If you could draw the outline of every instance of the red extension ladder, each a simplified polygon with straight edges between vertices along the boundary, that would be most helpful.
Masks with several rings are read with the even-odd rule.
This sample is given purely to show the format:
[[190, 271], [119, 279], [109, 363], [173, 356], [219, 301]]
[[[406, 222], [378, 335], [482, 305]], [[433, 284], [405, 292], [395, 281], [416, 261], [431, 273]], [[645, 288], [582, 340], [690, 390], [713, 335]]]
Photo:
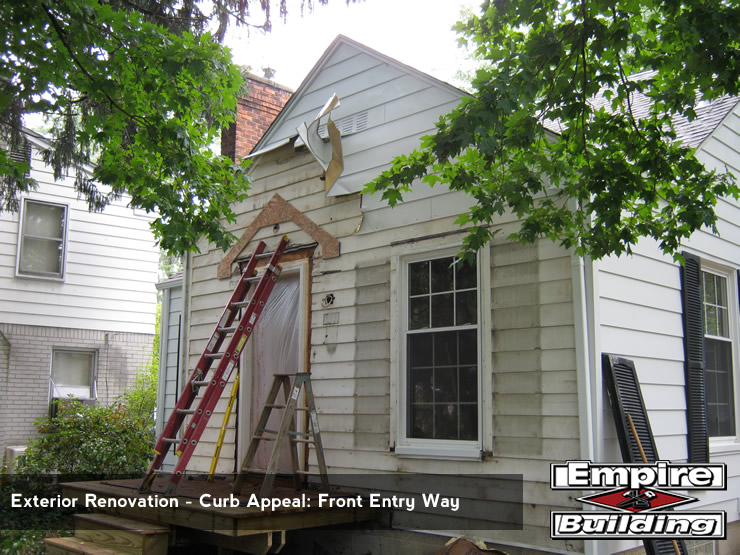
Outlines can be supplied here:
[[[139, 492], [149, 492], [154, 479], [164, 460], [170, 445], [177, 445], [175, 453], [179, 458], [165, 490], [165, 495], [173, 495], [213, 411], [232, 373], [237, 366], [240, 357], [273, 288], [281, 272], [281, 268], [277, 264], [287, 245], [288, 239], [285, 235], [279, 243], [261, 275], [256, 270], [257, 261], [265, 250], [265, 242], [260, 242], [252, 255], [205, 348], [155, 446], [155, 456], [139, 488]], [[189, 414], [193, 416], [179, 438], [177, 434]], [[251, 298], [246, 299], [251, 283], [257, 283]], [[241, 319], [235, 326], [234, 321], [240, 309], [244, 309]], [[208, 375], [214, 360], [220, 360], [215, 369]], [[224, 351], [220, 350], [229, 334], [230, 338]], [[190, 408], [197, 400], [197, 409]]]

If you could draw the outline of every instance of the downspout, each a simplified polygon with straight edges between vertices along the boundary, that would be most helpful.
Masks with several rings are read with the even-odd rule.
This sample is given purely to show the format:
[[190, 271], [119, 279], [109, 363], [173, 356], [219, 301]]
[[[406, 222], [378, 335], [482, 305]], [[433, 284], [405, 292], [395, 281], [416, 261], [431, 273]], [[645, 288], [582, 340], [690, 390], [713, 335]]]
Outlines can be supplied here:
[[[594, 443], [594, 431], [593, 424], [594, 418], [591, 383], [591, 346], [590, 339], [593, 335], [591, 329], [594, 323], [590, 321], [592, 299], [589, 295], [589, 287], [587, 287], [586, 263], [583, 257], [571, 252], [571, 269], [573, 289], [573, 302], [578, 402], [580, 453], [581, 460], [593, 461], [595, 452]], [[584, 550], [586, 555], [599, 555], [599, 542], [584, 540]], [[584, 505], [584, 509], [588, 510], [589, 506]]]
[[[192, 252], [187, 252], [183, 260], [182, 307], [179, 346], [178, 350], [179, 354], [178, 371], [179, 377], [178, 384], [185, 384], [188, 378], [187, 369], [190, 368], [189, 357], [189, 327], [190, 305], [190, 292], [192, 284], [191, 268], [192, 264]], [[176, 396], [179, 397], [180, 392], [176, 391]]]

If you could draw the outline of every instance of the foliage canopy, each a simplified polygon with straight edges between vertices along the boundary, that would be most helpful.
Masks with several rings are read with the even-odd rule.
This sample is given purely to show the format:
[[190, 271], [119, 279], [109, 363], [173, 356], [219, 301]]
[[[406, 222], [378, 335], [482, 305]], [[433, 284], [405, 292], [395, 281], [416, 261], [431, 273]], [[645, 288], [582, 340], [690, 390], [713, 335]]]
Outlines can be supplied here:
[[[3, 45], [0, 54], [0, 210], [18, 211], [20, 195], [35, 188], [26, 158], [12, 154], [23, 150], [22, 113], [41, 113], [54, 116], [50, 148], [43, 153], [58, 180], [72, 170], [76, 175], [75, 188], [92, 210], [101, 210], [109, 203], [128, 194], [132, 206], [158, 213], [152, 228], [163, 249], [177, 254], [195, 249], [198, 238], [203, 236], [223, 249], [229, 248], [232, 238], [219, 221], [234, 220], [230, 205], [244, 196], [249, 186], [245, 166], [211, 152], [209, 147], [220, 135], [220, 130], [233, 121], [237, 95], [243, 79], [221, 42], [230, 23], [270, 29], [270, 1], [220, 0], [199, 3], [192, 0], [16, 0], [0, 3], [0, 19], [3, 23]], [[250, 9], [265, 16], [264, 22], [252, 24]], [[313, 0], [296, 1], [301, 9], [313, 9]], [[280, 17], [287, 16], [287, 0], [279, 0]]]
[[675, 140], [678, 123], [695, 118], [698, 104], [739, 93], [740, 8], [735, 0], [609, 0], [486, 0], [480, 13], [455, 26], [483, 63], [473, 81], [474, 94], [438, 123], [434, 134], [424, 138], [418, 151], [395, 159], [391, 168], [368, 186], [368, 191], [379, 192], [393, 206], [419, 177], [429, 184], [441, 183], [472, 196], [477, 203], [457, 223], [473, 225], [464, 243], [469, 254], [491, 239], [496, 218], [509, 209], [521, 219], [521, 227], [511, 238], [528, 243], [544, 236], [595, 258], [628, 252], [641, 236], [655, 238], [664, 252], [676, 256], [681, 241], [703, 226], [716, 231], [715, 205], [721, 196], [738, 196], [740, 191], [732, 175], [710, 172], [695, 158], [695, 148]]

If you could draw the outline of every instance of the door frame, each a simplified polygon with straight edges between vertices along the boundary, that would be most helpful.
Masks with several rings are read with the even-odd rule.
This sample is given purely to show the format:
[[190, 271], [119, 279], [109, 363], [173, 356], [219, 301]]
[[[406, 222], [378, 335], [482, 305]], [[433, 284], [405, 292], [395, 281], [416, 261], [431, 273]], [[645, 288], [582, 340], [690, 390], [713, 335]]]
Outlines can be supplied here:
[[[282, 269], [281, 274], [292, 275], [297, 273], [299, 277], [299, 342], [298, 365], [299, 371], [310, 372], [309, 352], [310, 342], [310, 285], [311, 271], [310, 256], [279, 263]], [[252, 378], [253, 374], [252, 363], [253, 357], [252, 342], [250, 341], [241, 357], [240, 384], [238, 395], [238, 407], [237, 428], [235, 437], [237, 457], [235, 463], [237, 472], [245, 456], [250, 440], [254, 424], [251, 417], [252, 411]], [[301, 430], [304, 425], [305, 416], [302, 411], [297, 411], [297, 429]], [[305, 445], [299, 445], [299, 465], [304, 466], [305, 457], [302, 449]]]

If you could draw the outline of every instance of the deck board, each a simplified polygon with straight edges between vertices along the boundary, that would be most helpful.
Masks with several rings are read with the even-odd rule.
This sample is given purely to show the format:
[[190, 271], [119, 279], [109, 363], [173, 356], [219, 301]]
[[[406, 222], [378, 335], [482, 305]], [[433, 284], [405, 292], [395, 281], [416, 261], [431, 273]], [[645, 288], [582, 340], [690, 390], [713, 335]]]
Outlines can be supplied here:
[[[372, 520], [377, 517], [377, 510], [364, 507], [354, 508], [318, 507], [318, 492], [311, 490], [296, 491], [292, 488], [275, 487], [270, 497], [277, 499], [307, 499], [309, 507], [280, 507], [273, 510], [246, 506], [253, 494], [258, 494], [261, 484], [245, 484], [240, 495], [233, 496], [242, 504], [238, 507], [206, 507], [201, 505], [200, 498], [205, 493], [216, 499], [230, 499], [232, 482], [224, 480], [209, 482], [200, 479], [180, 481], [176, 496], [164, 497], [166, 478], [157, 478], [152, 485], [152, 492], [143, 494], [138, 492], [140, 480], [118, 480], [63, 483], [64, 496], [78, 499], [77, 507], [85, 507], [85, 495], [90, 494], [107, 499], [130, 498], [154, 499], [155, 506], [162, 499], [170, 501], [176, 499], [177, 507], [121, 507], [117, 506], [93, 509], [102, 512], [167, 525], [184, 527], [234, 537], [284, 530], [291, 530]], [[336, 497], [347, 497], [340, 493], [332, 493]]]

